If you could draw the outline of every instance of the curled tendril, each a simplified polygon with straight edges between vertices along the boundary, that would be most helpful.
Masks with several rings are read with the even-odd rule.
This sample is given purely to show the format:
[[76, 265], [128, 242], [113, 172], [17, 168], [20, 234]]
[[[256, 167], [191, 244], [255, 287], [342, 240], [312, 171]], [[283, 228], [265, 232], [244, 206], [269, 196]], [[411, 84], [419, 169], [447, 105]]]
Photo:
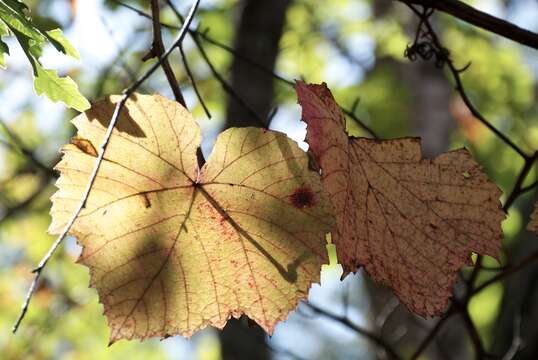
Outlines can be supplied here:
[[408, 45], [404, 53], [405, 57], [412, 61], [416, 61], [417, 57], [427, 61], [433, 58], [435, 61], [435, 67], [441, 68], [445, 65], [449, 57], [449, 53], [448, 49], [444, 48], [440, 48], [436, 46], [430, 41], [415, 41], [412, 45]]

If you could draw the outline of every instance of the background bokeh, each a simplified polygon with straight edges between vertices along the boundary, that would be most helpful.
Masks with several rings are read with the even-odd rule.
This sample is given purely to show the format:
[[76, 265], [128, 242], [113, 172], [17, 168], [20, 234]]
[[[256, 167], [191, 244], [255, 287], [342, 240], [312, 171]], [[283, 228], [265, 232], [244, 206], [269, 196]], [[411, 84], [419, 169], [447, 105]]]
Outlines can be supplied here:
[[[223, 334], [209, 328], [188, 339], [176, 337], [163, 340], [121, 341], [107, 348], [109, 334], [95, 290], [88, 288], [88, 269], [73, 263], [80, 251], [74, 239], [68, 238], [46, 269], [27, 316], [16, 336], [10, 332], [32, 278], [31, 271], [55, 239], [46, 233], [55, 175], [48, 170], [58, 159], [60, 146], [75, 132], [69, 121], [76, 113], [33, 93], [31, 68], [15, 40], [7, 38], [11, 53], [7, 60], [7, 70], [0, 71], [0, 117], [19, 141], [0, 128], [0, 359], [221, 359], [238, 343], [254, 349], [259, 359], [372, 359], [384, 356], [372, 342], [354, 331], [302, 305], [268, 338], [248, 337], [259, 330], [240, 320]], [[281, 35], [276, 47], [274, 72], [288, 80], [303, 78], [310, 82], [326, 82], [341, 105], [350, 109], [357, 100], [356, 114], [381, 137], [422, 136], [425, 155], [430, 156], [465, 145], [505, 193], [509, 193], [524, 162], [470, 114], [444, 71], [427, 62], [411, 62], [403, 56], [406, 46], [412, 42], [417, 21], [406, 6], [391, 0], [261, 1], [271, 6], [283, 1]], [[154, 61], [141, 62], [152, 42], [151, 21], [114, 1], [41, 0], [28, 2], [33, 19], [46, 28], [60, 27], [82, 56], [77, 62], [47, 47], [42, 63], [74, 78], [91, 102], [113, 93], [119, 93]], [[441, 14], [435, 18], [435, 28], [458, 66], [471, 65], [461, 76], [469, 95], [486, 118], [527, 152], [538, 149], [538, 52], [521, 46]], [[341, 270], [332, 253], [331, 264], [323, 268], [321, 285], [313, 285], [309, 301], [380, 335], [404, 356], [410, 356], [435, 321], [412, 316], [388, 291], [373, 284], [362, 271], [340, 282]], [[505, 280], [487, 288], [470, 302], [470, 314], [488, 351], [505, 355], [518, 331], [525, 343], [515, 358], [532, 359], [538, 355], [538, 268], [535, 263]], [[213, 117], [207, 118], [186, 74], [178, 52], [169, 57], [188, 105], [204, 132], [203, 152], [207, 157], [218, 132], [240, 118], [230, 115], [241, 111], [220, 84], [190, 38], [185, 39], [184, 49], [199, 90]], [[261, 118], [267, 118], [271, 109], [278, 108], [270, 126], [287, 134], [306, 149], [305, 132], [293, 88], [278, 79], [253, 77], [249, 100], [255, 104], [257, 95], [263, 104], [253, 106]], [[213, 39], [236, 49], [244, 10], [257, 1], [204, 0], [194, 22]], [[538, 238], [524, 230], [538, 193], [535, 189], [518, 198], [503, 224], [504, 236], [502, 264], [512, 264], [538, 249]], [[534, 0], [475, 0], [467, 3], [533, 31], [538, 32], [538, 2]], [[473, 356], [471, 344], [457, 317], [451, 320], [422, 357], [460, 359]], [[207, 41], [201, 42], [217, 72], [230, 82], [240, 81], [233, 74], [239, 62], [231, 53]], [[163, 73], [158, 71], [143, 87], [142, 92], [173, 96]], [[175, 13], [162, 1], [161, 21], [179, 27]], [[128, 4], [149, 14], [149, 1], [124, 0]], [[353, 121], [347, 122], [350, 134], [366, 136]], [[478, 285], [496, 274], [495, 270], [479, 272]], [[165, 28], [162, 33], [168, 46], [177, 30]], [[190, 5], [188, 1], [173, 1], [183, 14]], [[534, 183], [538, 174], [534, 166], [524, 184]], [[487, 257], [483, 265], [495, 268], [500, 264]], [[250, 39], [251, 47], [267, 45]]]

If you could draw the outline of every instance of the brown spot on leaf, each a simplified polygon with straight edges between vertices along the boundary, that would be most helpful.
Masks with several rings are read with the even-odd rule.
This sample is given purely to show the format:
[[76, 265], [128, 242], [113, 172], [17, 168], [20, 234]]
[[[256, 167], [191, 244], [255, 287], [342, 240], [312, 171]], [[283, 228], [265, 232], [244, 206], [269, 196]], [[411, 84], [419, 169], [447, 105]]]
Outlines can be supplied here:
[[74, 145], [80, 150], [85, 153], [91, 156], [96, 157], [98, 156], [98, 153], [93, 145], [89, 140], [76, 136], [71, 139], [70, 143]]
[[142, 193], [141, 196], [143, 200], [145, 208], [150, 208], [151, 206], [151, 202], [147, 193]]
[[308, 208], [313, 206], [316, 204], [316, 200], [315, 195], [312, 191], [308, 186], [301, 186], [295, 190], [293, 194], [288, 197], [293, 206], [297, 208]]

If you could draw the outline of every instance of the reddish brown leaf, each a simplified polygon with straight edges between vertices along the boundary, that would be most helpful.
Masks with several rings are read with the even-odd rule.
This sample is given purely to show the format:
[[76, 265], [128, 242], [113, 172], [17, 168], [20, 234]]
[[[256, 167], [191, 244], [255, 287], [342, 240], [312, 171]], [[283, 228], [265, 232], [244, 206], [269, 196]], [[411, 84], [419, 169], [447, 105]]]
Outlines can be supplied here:
[[306, 140], [322, 172], [323, 185], [329, 195], [335, 211], [337, 225], [332, 237], [337, 249], [338, 258], [344, 269], [344, 276], [362, 266], [375, 280], [392, 288], [403, 303], [416, 313], [425, 316], [440, 314], [446, 307], [458, 271], [464, 264], [471, 264], [470, 257], [472, 252], [498, 257], [502, 235], [501, 222], [505, 217], [499, 202], [500, 191], [495, 184], [491, 183], [467, 150], [461, 149], [445, 153], [431, 160], [422, 158], [420, 140], [415, 137], [382, 141], [363, 138], [351, 138], [346, 135], [344, 116], [325, 84], [313, 85], [297, 82], [298, 99], [303, 109], [303, 119], [308, 124]]

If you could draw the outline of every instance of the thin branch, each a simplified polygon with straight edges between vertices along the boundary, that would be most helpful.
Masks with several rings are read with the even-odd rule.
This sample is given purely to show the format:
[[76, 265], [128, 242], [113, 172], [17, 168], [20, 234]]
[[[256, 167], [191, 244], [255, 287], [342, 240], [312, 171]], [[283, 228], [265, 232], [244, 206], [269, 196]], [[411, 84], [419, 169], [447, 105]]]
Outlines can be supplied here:
[[9, 142], [0, 141], [1, 144], [25, 156], [32, 163], [39, 169], [51, 177], [55, 175], [51, 167], [48, 166], [36, 158], [34, 152], [27, 148], [22, 141], [7, 125], [4, 121], [0, 119], [0, 127], [3, 128], [4, 132], [8, 138]]
[[533, 189], [538, 186], [538, 180], [535, 180], [534, 182], [527, 186], [521, 188], [521, 193], [524, 193], [529, 191]]
[[385, 351], [388, 356], [392, 359], [401, 359], [401, 358], [392, 347], [392, 346], [385, 341], [382, 337], [374, 333], [351, 322], [348, 318], [333, 314], [309, 302], [304, 303], [311, 309], [314, 313], [322, 315], [335, 321], [347, 327], [357, 333], [367, 338], [377, 345], [380, 348]]
[[518, 264], [510, 267], [501, 273], [498, 274], [474, 289], [472, 292], [472, 296], [473, 296], [485, 289], [487, 287], [509, 276], [510, 276], [526, 267], [528, 265], [538, 260], [538, 251], [525, 258]]
[[182, 14], [181, 14], [177, 8], [171, 0], [165, 0], [168, 6], [169, 6], [181, 23], [185, 22], [184, 21], [184, 18]]
[[535, 162], [538, 158], [538, 150], [532, 156], [525, 159], [525, 163], [515, 183], [512, 191], [508, 197], [503, 207], [506, 212], [509, 208], [520, 195], [534, 187], [532, 184], [529, 189], [525, 189], [522, 185], [526, 177], [532, 168]]
[[16, 204], [3, 209], [0, 213], [0, 224], [15, 216], [27, 208], [30, 205], [41, 195], [48, 186], [50, 182], [50, 178], [47, 176], [41, 176], [39, 185], [28, 197]]
[[[228, 52], [234, 56], [259, 70], [272, 76], [277, 80], [295, 89], [295, 83], [292, 81], [285, 78], [271, 70], [266, 68], [263, 66], [236, 51], [231, 47], [222, 43], [208, 35], [208, 30], [200, 31], [190, 29], [189, 34], [194, 37], [197, 36], [207, 42]], [[343, 107], [341, 107], [342, 111], [362, 129], [374, 138], [378, 139], [379, 137], [374, 131], [361, 120], [358, 117], [355, 113], [355, 109], [350, 110]], [[117, 4], [126, 8], [136, 13], [140, 16], [150, 19], [152, 16], [128, 4], [126, 4], [119, 0], [112, 0]], [[168, 3], [172, 8], [174, 12], [181, 21], [182, 16], [173, 5], [171, 1], [167, 0]], [[164, 23], [161, 23], [162, 26], [171, 29], [176, 29], [176, 26]]]
[[240, 105], [252, 116], [261, 127], [265, 128], [268, 126], [261, 117], [247, 104], [244, 101], [235, 91], [232, 86], [228, 84], [228, 83], [223, 77], [217, 70], [207, 55], [206, 51], [201, 44], [197, 35], [199, 34], [194, 34], [192, 38], [200, 54], [206, 63], [213, 75], [217, 80], [223, 89]]
[[[490, 123], [480, 112], [474, 105], [467, 94], [459, 74], [467, 68], [457, 69], [450, 57], [450, 52], [442, 45], [428, 18], [432, 15], [431, 8], [425, 8], [421, 13], [413, 4], [406, 3], [414, 13], [418, 16], [420, 20], [415, 41], [406, 51], [406, 55], [410, 60], [414, 60], [417, 55], [426, 60], [435, 55], [436, 66], [441, 67], [446, 64], [456, 84], [456, 90], [459, 94], [473, 116], [479, 120], [483, 124], [499, 138], [526, 160], [530, 157], [518, 146], [510, 139]], [[428, 38], [421, 42], [420, 38]], [[426, 29], [423, 33], [423, 25]]]
[[[161, 30], [159, 0], [151, 0], [153, 32], [153, 41], [151, 49], [142, 59], [144, 61], [154, 57], [161, 57], [165, 51]], [[175, 98], [177, 102], [186, 107], [185, 101], [174, 73], [169, 62], [166, 58], [162, 60], [162, 67]]]
[[419, 357], [426, 349], [433, 340], [434, 340], [438, 333], [449, 319], [456, 314], [455, 308], [452, 305], [447, 311], [442, 318], [438, 320], [433, 328], [429, 331], [427, 336], [423, 340], [412, 355], [411, 360], [415, 360], [419, 358]]
[[200, 0], [195, 0], [190, 10], [189, 14], [172, 46], [166, 52], [160, 56], [158, 61], [154, 64], [140, 77], [130, 87], [123, 91], [123, 95], [120, 101], [117, 103], [106, 132], [103, 141], [100, 146], [99, 153], [85, 191], [79, 205], [66, 225], [61, 233], [36, 268], [32, 271], [35, 275], [22, 307], [21, 312], [12, 330], [15, 334], [28, 309], [31, 298], [37, 286], [38, 281], [44, 268], [61, 243], [67, 235], [86, 203], [96, 178], [115, 125], [126, 102], [131, 95], [157, 70], [176, 47], [180, 45], [183, 40], [192, 21]]
[[[270, 75], [277, 80], [295, 89], [295, 82], [292, 81], [285, 78], [271, 70], [266, 68], [258, 63], [239, 53], [229, 46], [219, 42], [208, 35], [208, 31], [198, 31], [197, 34], [201, 38], [209, 43], [226, 51], [233, 55], [235, 57], [243, 61], [261, 71], [266, 73]], [[374, 138], [378, 139], [379, 137], [374, 131], [361, 120], [357, 116], [355, 113], [355, 107], [350, 110], [340, 106], [343, 112], [351, 119], [362, 129], [369, 134]]]
[[[127, 52], [125, 48], [117, 42], [114, 30], [110, 25], [106, 18], [103, 14], [100, 14], [99, 18], [102, 24], [105, 28], [116, 49], [116, 57], [111, 64], [118, 62], [121, 70], [125, 73], [128, 79], [129, 83], [135, 81], [137, 77], [137, 70], [133, 70], [130, 66], [127, 61], [124, 60], [123, 55]], [[139, 35], [135, 34], [132, 38], [128, 39], [127, 44], [136, 37]]]
[[473, 25], [532, 48], [538, 49], [538, 34], [519, 27], [509, 22], [486, 13], [476, 9], [458, 0], [396, 0], [408, 4], [415, 4], [438, 10], [444, 12]]
[[477, 360], [485, 358], [487, 355], [484, 348], [479, 334], [471, 318], [467, 309], [466, 308], [459, 312], [462, 316], [464, 325], [470, 337], [473, 344], [475, 351], [475, 356]]
[[212, 118], [211, 114], [200, 93], [197, 86], [196, 81], [190, 69], [190, 67], [187, 60], [186, 55], [184, 51], [182, 43], [179, 47], [179, 50], [186, 74], [190, 81], [193, 89], [206, 115], [210, 120]]

